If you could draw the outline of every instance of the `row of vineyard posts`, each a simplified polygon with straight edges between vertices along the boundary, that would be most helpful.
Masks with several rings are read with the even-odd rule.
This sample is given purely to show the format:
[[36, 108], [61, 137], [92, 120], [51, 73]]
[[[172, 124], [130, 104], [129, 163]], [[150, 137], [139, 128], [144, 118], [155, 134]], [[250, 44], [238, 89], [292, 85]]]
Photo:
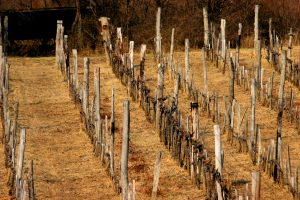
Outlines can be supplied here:
[[[19, 126], [18, 121], [19, 103], [9, 101], [9, 95], [10, 91], [9, 82], [10, 77], [9, 73], [10, 69], [10, 65], [8, 62], [8, 56], [7, 52], [8, 42], [8, 17], [4, 15], [4, 21], [3, 28], [0, 23], [0, 32], [4, 34], [3, 37], [0, 33], [0, 106], [0, 114], [2, 125], [2, 136], [1, 140], [4, 150], [5, 167], [8, 169], [9, 177], [7, 181], [7, 185], [9, 189], [9, 194], [13, 200], [14, 199], [21, 200], [26, 199], [35, 200], [34, 179], [34, 172], [33, 168], [34, 164], [32, 159], [26, 166], [24, 162], [25, 158], [26, 136], [26, 129]], [[1, 22], [1, 15], [0, 20]]]
[[[298, 198], [298, 168], [293, 172], [290, 160], [289, 147], [282, 144], [282, 131], [283, 113], [287, 113], [286, 119], [296, 124], [299, 130], [300, 121], [298, 107], [295, 108], [295, 100], [292, 88], [289, 97], [284, 91], [285, 80], [289, 81], [297, 87], [299, 87], [298, 63], [292, 62], [291, 57], [293, 31], [290, 31], [288, 51], [283, 50], [278, 38], [272, 28], [272, 22], [270, 18], [270, 45], [268, 49], [268, 59], [274, 70], [280, 73], [280, 84], [276, 87], [274, 80], [274, 71], [266, 84], [263, 80], [263, 69], [261, 63], [261, 39], [259, 39], [259, 6], [255, 5], [254, 47], [255, 63], [250, 67], [240, 66], [239, 57], [242, 33], [242, 24], [239, 24], [237, 45], [234, 58], [230, 49], [230, 42], [227, 46], [225, 33], [226, 19], [221, 19], [221, 33], [216, 38], [215, 25], [208, 21], [207, 9], [203, 8], [204, 27], [203, 68], [204, 91], [197, 88], [194, 83], [192, 70], [189, 63], [189, 40], [185, 39], [185, 70], [179, 69], [174, 54], [174, 46], [175, 28], [172, 29], [170, 52], [168, 58], [162, 52], [161, 22], [161, 9], [158, 8], [156, 20], [155, 55], [157, 63], [157, 88], [154, 96], [150, 96], [150, 90], [146, 85], [144, 67], [145, 69], [146, 44], [141, 45], [139, 65], [134, 65], [133, 55], [134, 41], [129, 41], [129, 52], [124, 52], [124, 48], [127, 44], [123, 41], [121, 28], [117, 28], [117, 40], [112, 44], [107, 18], [100, 18], [102, 26], [104, 44], [107, 60], [116, 76], [127, 89], [132, 101], [138, 102], [145, 113], [148, 121], [155, 124], [157, 134], [178, 164], [187, 170], [193, 182], [198, 188], [203, 187], [208, 199], [229, 199], [235, 196], [241, 198], [236, 191], [231, 191], [230, 182], [221, 175], [224, 167], [224, 154], [221, 143], [221, 134], [227, 134], [228, 141], [242, 153], [248, 153], [254, 165], [258, 165], [279, 184], [288, 185], [294, 196]], [[70, 71], [69, 54], [67, 43], [67, 36], [63, 34], [62, 21], [58, 21], [56, 45], [56, 59], [57, 65], [65, 76], [69, 86], [71, 95], [80, 109], [83, 122], [95, 148], [95, 154], [100, 157], [111, 177], [117, 192], [122, 194], [122, 199], [135, 199], [135, 182], [128, 183], [128, 161], [129, 125], [130, 117], [128, 100], [124, 102], [123, 135], [120, 178], [114, 170], [114, 129], [115, 125], [114, 116], [114, 91], [112, 88], [112, 98], [110, 124], [110, 134], [108, 130], [109, 123], [107, 118], [101, 120], [100, 111], [100, 69], [96, 68], [94, 74], [95, 89], [91, 104], [89, 100], [89, 59], [84, 57], [84, 77], [82, 85], [79, 85], [78, 76], [77, 51], [73, 49], [74, 68], [73, 75]], [[256, 107], [257, 101], [263, 105], [278, 111], [278, 128], [276, 134], [276, 140], [271, 140], [271, 144], [262, 148], [260, 127], [255, 118]], [[228, 97], [223, 96], [224, 113], [221, 113], [218, 93], [209, 91], [206, 62], [214, 64], [225, 75], [227, 70], [230, 76]], [[215, 162], [213, 163], [205, 148], [205, 140], [199, 136], [206, 130], [200, 130], [199, 123], [199, 112], [204, 112], [216, 123], [214, 127], [215, 141]], [[251, 99], [250, 128], [246, 115], [248, 108], [245, 108], [242, 116], [239, 103], [235, 97], [234, 90], [235, 85], [251, 93]], [[191, 119], [191, 129], [183, 121], [178, 104], [179, 89], [189, 95], [191, 100], [191, 112], [187, 122]], [[170, 104], [166, 103], [167, 97], [164, 96], [164, 72], [170, 73], [175, 82], [173, 96]], [[252, 195], [246, 193], [246, 198], [251, 196], [255, 199], [260, 199], [260, 172], [252, 172]], [[156, 196], [162, 152], [160, 153], [156, 163], [153, 190], [153, 196]], [[287, 147], [288, 157], [284, 160], [283, 147]], [[233, 124], [236, 116], [239, 124]], [[281, 64], [278, 60], [281, 55]]]

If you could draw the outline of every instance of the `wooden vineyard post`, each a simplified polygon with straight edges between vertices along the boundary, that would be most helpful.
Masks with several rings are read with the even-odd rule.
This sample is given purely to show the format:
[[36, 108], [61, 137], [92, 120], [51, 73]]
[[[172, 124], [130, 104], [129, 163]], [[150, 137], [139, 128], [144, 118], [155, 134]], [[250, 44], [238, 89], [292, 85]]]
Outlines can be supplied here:
[[35, 194], [34, 179], [34, 167], [33, 160], [31, 160], [30, 165], [30, 193], [29, 195], [31, 200], [35, 200]]
[[289, 36], [288, 47], [287, 58], [291, 59], [291, 54], [292, 46], [293, 32], [291, 27], [290, 29]]
[[206, 55], [205, 48], [202, 48], [202, 52], [203, 66], [203, 70], [204, 86], [204, 92], [207, 97], [208, 89], [208, 85], [207, 74], [206, 59]]
[[252, 172], [252, 199], [255, 200], [259, 200], [260, 198], [260, 191], [261, 183], [260, 172]]
[[261, 146], [261, 132], [259, 126], [257, 128], [259, 129], [257, 131], [258, 135], [257, 136], [258, 150], [257, 165], [259, 166], [261, 162], [262, 147]]
[[254, 79], [252, 79], [251, 90], [251, 113], [250, 130], [250, 149], [252, 152], [252, 146], [254, 142], [255, 128], [255, 121], [256, 105], [256, 80]]
[[185, 41], [185, 67], [186, 83], [186, 89], [187, 93], [189, 92], [190, 78], [190, 72], [189, 57], [189, 39], [186, 38]]
[[63, 64], [65, 70], [65, 74], [67, 79], [67, 83], [70, 84], [70, 69], [69, 56], [68, 41], [68, 35], [64, 35], [63, 40], [63, 47], [64, 51], [63, 49], [64, 54], [63, 57], [64, 57]]
[[161, 119], [162, 118], [161, 113], [161, 108], [163, 105], [163, 97], [164, 79], [164, 68], [163, 64], [158, 64], [158, 78], [157, 95], [156, 113], [156, 131], [160, 136]]
[[[221, 150], [222, 152], [221, 141], [220, 129], [219, 125], [214, 125], [215, 143], [215, 163], [216, 169], [222, 178], [222, 163]], [[218, 200], [222, 200], [223, 199], [222, 194], [221, 186], [219, 182], [216, 182], [217, 187], [218, 199]]]
[[3, 33], [3, 41], [4, 43], [3, 48], [4, 56], [7, 57], [8, 53], [8, 47], [9, 43], [8, 38], [8, 16], [4, 16], [4, 21], [3, 25], [4, 25], [3, 29], [4, 27], [3, 31], [4, 35]]
[[110, 141], [110, 171], [111, 177], [114, 177], [114, 149], [115, 133], [115, 120], [114, 103], [114, 88], [112, 88], [112, 92], [111, 107], [111, 131], [110, 138], [111, 136]]
[[9, 76], [10, 72], [9, 74], [10, 66], [6, 61], [5, 63], [5, 67], [4, 65], [5, 69], [5, 80], [4, 78], [5, 82], [4, 80], [4, 86], [6, 91], [9, 92]]
[[109, 138], [108, 127], [108, 118], [106, 114], [105, 117], [105, 139], [104, 143], [105, 147], [104, 155], [106, 155], [110, 152], [108, 152], [109, 148], [109, 140], [108, 136]]
[[59, 66], [62, 73], [64, 73], [65, 62], [63, 61], [65, 61], [64, 52], [64, 28], [65, 27], [61, 26], [60, 35], [59, 40], [60, 38], [59, 47]]
[[257, 40], [256, 43], [255, 47], [256, 45], [256, 77], [257, 89], [259, 90], [261, 89], [260, 85], [262, 76], [261, 78], [261, 40]]
[[[255, 18], [254, 22], [255, 20], [254, 25], [254, 49], [257, 49], [257, 42], [259, 38], [259, 5], [255, 5]], [[258, 56], [257, 54], [256, 56]]]
[[146, 44], [142, 44], [141, 46], [140, 57], [140, 77], [141, 81], [144, 81], [144, 70], [145, 60], [146, 48]]
[[61, 20], [57, 20], [57, 24], [56, 37], [56, 65], [59, 66], [60, 60], [60, 56], [61, 52], [60, 54], [61, 46], [63, 44], [60, 44], [61, 40], [60, 38], [61, 36], [61, 30], [63, 21]]
[[[95, 107], [95, 117], [94, 121], [95, 129], [95, 136], [97, 137], [99, 134], [100, 136], [100, 126], [101, 122], [100, 113], [100, 68], [98, 67], [97, 66], [94, 70], [94, 89], [95, 97], [94, 101]], [[98, 139], [100, 138], [96, 138]]]
[[109, 64], [111, 63], [111, 57], [110, 52], [111, 40], [109, 26], [109, 18], [105, 17], [100, 17], [99, 20], [101, 24], [101, 31], [102, 39], [104, 43], [104, 47], [106, 56], [106, 63]]
[[24, 128], [22, 128], [20, 132], [20, 140], [19, 149], [17, 165], [16, 174], [16, 195], [17, 199], [19, 199], [21, 195], [22, 187], [23, 189], [22, 178], [23, 174], [24, 156], [25, 151], [26, 137], [26, 129]]
[[237, 42], [236, 45], [236, 50], [235, 65], [237, 67], [239, 67], [239, 57], [240, 51], [241, 41], [242, 27], [242, 23], [239, 23], [238, 36]]
[[21, 183], [22, 187], [20, 191], [20, 195], [19, 199], [24, 200], [29, 199], [28, 188], [28, 184], [26, 178], [25, 180], [21, 180], [22, 184]]
[[230, 80], [229, 93], [230, 103], [232, 104], [233, 101], [235, 97], [234, 96], [234, 86], [235, 74], [235, 70], [233, 61], [231, 57], [230, 58]]
[[128, 196], [128, 158], [129, 148], [130, 120], [130, 115], [129, 108], [130, 104], [128, 100], [125, 100], [123, 104], [124, 113], [123, 116], [123, 129], [122, 146], [121, 165], [121, 180], [122, 194], [122, 198], [123, 200], [127, 200]]
[[270, 80], [270, 86], [269, 99], [270, 97], [269, 104], [270, 104], [269, 107], [272, 108], [273, 107], [272, 104], [273, 93], [273, 89], [274, 75], [274, 71], [272, 71], [272, 74]]
[[[273, 43], [272, 27], [272, 18], [269, 18], [269, 38], [270, 48], [271, 52], [273, 49], [273, 45], [274, 41]], [[271, 56], [270, 59], [272, 59]]]
[[158, 186], [159, 182], [160, 171], [161, 161], [163, 156], [163, 152], [161, 151], [160, 151], [157, 156], [157, 157], [154, 169], [154, 175], [153, 184], [152, 195], [152, 199], [155, 199], [157, 195]]
[[121, 27], [117, 27], [117, 40], [115, 48], [115, 51], [117, 55], [118, 56], [120, 57], [122, 53], [122, 48], [123, 50], [122, 45], [122, 43], [123, 41]]
[[[278, 165], [278, 158], [281, 153], [282, 152], [278, 152], [279, 140], [281, 141], [282, 133], [282, 124], [283, 110], [284, 92], [285, 74], [287, 58], [287, 52], [284, 50], [282, 50], [282, 66], [280, 78], [280, 84], [278, 98], [278, 108], [277, 125], [276, 144], [276, 148], [275, 159]], [[278, 177], [277, 169], [278, 167], [275, 163], [274, 170], [274, 181], [277, 181], [277, 175]]]
[[158, 7], [156, 19], [156, 36], [155, 40], [156, 48], [156, 53], [157, 63], [161, 63], [162, 54], [161, 49], [162, 51], [161, 46], [161, 30], [160, 32], [161, 26], [161, 9], [162, 8]]
[[295, 170], [295, 195], [297, 199], [299, 197], [298, 184], [298, 167], [296, 167]]
[[173, 66], [173, 62], [174, 54], [173, 56], [174, 52], [174, 36], [175, 28], [172, 28], [171, 39], [170, 53], [169, 58], [169, 63], [168, 61], [169, 67], [170, 72], [171, 70], [171, 75], [173, 75], [174, 71]]
[[88, 127], [89, 117], [89, 61], [90, 63], [89, 58], [85, 57], [84, 58], [84, 70], [83, 87], [83, 109], [85, 116], [86, 124]]
[[230, 140], [231, 142], [233, 141], [234, 129], [234, 121], [235, 107], [235, 99], [233, 99], [231, 103], [231, 111], [230, 118], [231, 116], [230, 123], [230, 128], [232, 129], [230, 129], [232, 133], [231, 132], [231, 136]]
[[192, 119], [192, 133], [193, 139], [196, 139], [197, 137], [198, 121], [199, 123], [198, 116], [199, 116], [198, 109], [198, 102], [193, 102], [191, 103]]
[[225, 19], [221, 19], [221, 56], [223, 60], [224, 64], [223, 69], [223, 74], [225, 73], [226, 59], [226, 42], [225, 33], [226, 21]]
[[272, 68], [273, 66], [274, 56], [273, 56], [274, 40], [272, 32], [272, 18], [269, 18], [269, 51], [268, 49], [269, 55], [269, 61], [271, 65]]
[[15, 139], [17, 135], [18, 122], [19, 108], [19, 104], [17, 101], [14, 105], [14, 114], [13, 127], [12, 127], [13, 129], [11, 135], [12, 139], [11, 144], [11, 149], [13, 149], [12, 156], [12, 160], [13, 164], [12, 162], [13, 167], [15, 167], [15, 163], [16, 149], [16, 139]]
[[134, 57], [134, 41], [130, 41], [129, 46], [129, 53], [130, 67], [130, 68], [133, 73], [134, 67], [134, 62], [133, 57], [134, 59], [133, 55]]
[[209, 45], [209, 29], [208, 16], [207, 7], [203, 7], [203, 13], [204, 29], [204, 47], [205, 51], [208, 49]]
[[[3, 36], [2, 31], [3, 33], [3, 28], [2, 23], [0, 23], [0, 42], [1, 50], [0, 51], [1, 55], [0, 56], [1, 56], [0, 60], [2, 57], [2, 55], [3, 51], [2, 53], [3, 49]], [[1, 15], [0, 18], [0, 22], [2, 22], [3, 17]]]
[[77, 91], [79, 86], [78, 83], [78, 64], [77, 51], [76, 49], [72, 49], [73, 59], [74, 65], [73, 80], [73, 86], [75, 93], [75, 95]]
[[136, 180], [133, 180], [132, 185], [132, 200], [136, 200], [136, 189], [134, 188], [136, 188], [135, 184], [136, 186], [135, 181]]
[[176, 76], [176, 80], [174, 88], [174, 96], [173, 96], [176, 108], [177, 111], [178, 109], [178, 100], [179, 88], [180, 80], [180, 76], [178, 73]]

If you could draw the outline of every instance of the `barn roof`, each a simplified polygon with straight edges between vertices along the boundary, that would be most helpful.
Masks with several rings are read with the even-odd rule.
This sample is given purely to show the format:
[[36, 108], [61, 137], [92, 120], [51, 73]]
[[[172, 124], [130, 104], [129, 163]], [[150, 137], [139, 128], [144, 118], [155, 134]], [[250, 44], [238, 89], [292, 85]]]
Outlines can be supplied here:
[[68, 9], [72, 8], [76, 8], [76, 1], [74, 0], [0, 0], [0, 12], [4, 13], [9, 12], [20, 12], [44, 10]]

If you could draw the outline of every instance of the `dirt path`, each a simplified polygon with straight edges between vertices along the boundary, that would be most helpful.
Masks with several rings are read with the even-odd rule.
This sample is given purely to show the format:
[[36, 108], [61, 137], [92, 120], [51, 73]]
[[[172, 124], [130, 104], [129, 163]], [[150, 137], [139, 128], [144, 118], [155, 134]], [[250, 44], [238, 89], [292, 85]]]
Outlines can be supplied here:
[[79, 111], [69, 97], [69, 92], [59, 72], [53, 64], [56, 60], [53, 58], [12, 58], [8, 60], [11, 64], [11, 100], [17, 100], [20, 104], [19, 119], [20, 127], [27, 127], [27, 137], [25, 157], [25, 164], [28, 164], [30, 160], [34, 160], [35, 166], [35, 181], [36, 195], [37, 199], [119, 199], [113, 190], [112, 185], [110, 180], [96, 158], [93, 154], [93, 149], [89, 139], [83, 131], [81, 127]]

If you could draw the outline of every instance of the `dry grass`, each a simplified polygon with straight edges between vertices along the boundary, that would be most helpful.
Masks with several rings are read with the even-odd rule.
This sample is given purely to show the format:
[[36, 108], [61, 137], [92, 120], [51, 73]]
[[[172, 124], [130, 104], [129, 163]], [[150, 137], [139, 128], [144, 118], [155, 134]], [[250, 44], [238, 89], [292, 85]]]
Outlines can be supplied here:
[[[9, 172], [6, 168], [5, 166], [4, 153], [4, 146], [1, 140], [0, 145], [0, 180], [0, 199], [3, 200], [8, 200], [10, 199], [9, 192], [8, 188], [6, 183], [7, 183], [9, 176]], [[1, 124], [0, 129], [0, 138], [2, 139], [4, 133]]]
[[[251, 182], [251, 172], [258, 171], [262, 172], [262, 199], [292, 199], [292, 195], [288, 192], [286, 187], [283, 188], [273, 183], [272, 179], [264, 174], [259, 167], [252, 165], [249, 154], [238, 153], [236, 148], [226, 142], [227, 135], [223, 135], [222, 138], [223, 143], [222, 146], [225, 152], [224, 176], [229, 179], [232, 183], [244, 183], [242, 184], [233, 184], [233, 188], [237, 189], [244, 194], [246, 182]], [[262, 140], [264, 146], [270, 143], [270, 139], [275, 139], [276, 135], [277, 113], [270, 109], [258, 104], [256, 114], [257, 123], [261, 125]], [[222, 97], [228, 95], [229, 89], [229, 76], [228, 72], [224, 75], [210, 63], [208, 63], [208, 83], [210, 95], [216, 91], [219, 95], [219, 103], [223, 111], [223, 102]], [[295, 126], [284, 120], [283, 129], [283, 139], [284, 149], [288, 144], [291, 148], [291, 154], [293, 167], [298, 166], [299, 162], [297, 150], [299, 150], [299, 143], [297, 142], [299, 137], [296, 133]], [[202, 58], [200, 51], [195, 50], [190, 53], [190, 63], [194, 76], [196, 87], [200, 89], [204, 89], [203, 79]], [[214, 150], [213, 123], [204, 112], [200, 114], [200, 129], [206, 128], [206, 146], [210, 156], [214, 156]], [[148, 54], [146, 65], [147, 65], [145, 75], [147, 78], [147, 84], [154, 92], [157, 81], [157, 72], [155, 63], [152, 56]], [[242, 113], [247, 107], [249, 108], [246, 115], [249, 122], [250, 118], [251, 99], [250, 95], [241, 88], [237, 86], [235, 88], [235, 97], [238, 103], [240, 103]], [[184, 116], [184, 120], [190, 113], [189, 103], [191, 101], [186, 94], [180, 91], [179, 98], [179, 106]], [[252, 66], [253, 56], [253, 49], [243, 49], [241, 52], [241, 64], [249, 67]], [[173, 93], [174, 82], [170, 77], [169, 72], [165, 77], [165, 94], [170, 97]], [[184, 52], [176, 52], [175, 57], [181, 70], [184, 70]], [[263, 60], [263, 66], [265, 69], [264, 81], [267, 81], [272, 71], [265, 60]], [[279, 83], [279, 74], [277, 73], [275, 77], [276, 86]], [[298, 88], [296, 91], [297, 100], [299, 99]], [[286, 88], [291, 87], [288, 82]]]
[[[11, 77], [11, 102], [16, 100], [20, 101], [20, 120], [21, 126], [26, 126], [28, 135], [25, 158], [27, 164], [31, 159], [35, 160], [35, 170], [37, 197], [43, 199], [114, 199], [120, 198], [114, 192], [110, 180], [98, 160], [93, 156], [92, 147], [89, 140], [83, 130], [80, 120], [79, 111], [69, 97], [68, 89], [57, 68], [53, 65], [54, 58], [12, 58], [8, 61], [12, 64]], [[129, 163], [129, 181], [136, 180], [137, 199], [150, 199], [153, 176], [153, 169], [156, 156], [160, 149], [164, 151], [159, 188], [158, 199], [204, 199], [204, 191], [196, 189], [192, 184], [187, 174], [171, 157], [169, 153], [160, 142], [154, 130], [154, 125], [147, 122], [144, 113], [136, 102], [131, 102], [130, 106], [131, 116], [131, 129]], [[92, 100], [93, 88], [93, 68], [100, 65], [101, 71], [101, 109], [102, 117], [106, 115], [110, 116], [111, 88], [115, 87], [116, 133], [116, 173], [119, 173], [118, 164], [120, 160], [123, 104], [123, 100], [128, 99], [126, 89], [114, 75], [102, 55], [91, 56], [90, 95]], [[252, 165], [248, 154], [238, 153], [235, 148], [226, 142], [226, 135], [222, 136], [225, 155], [224, 176], [232, 182], [234, 188], [244, 193], [245, 183], [252, 181], [249, 174], [253, 171], [261, 171], [258, 167]], [[263, 144], [269, 144], [270, 140], [275, 138], [276, 128], [276, 112], [258, 104], [256, 116], [257, 122], [261, 125]], [[223, 75], [212, 65], [208, 65], [208, 76], [209, 92], [217, 91], [220, 97], [227, 94], [229, 78], [227, 73]], [[262, 199], [292, 199], [291, 194], [284, 188], [276, 184], [262, 172]], [[291, 157], [293, 166], [299, 165], [299, 145], [295, 127], [284, 119], [283, 144], [291, 146]], [[147, 53], [145, 73], [147, 84], [151, 89], [152, 95], [155, 89], [157, 81], [157, 69], [152, 55]], [[213, 121], [201, 112], [200, 121], [201, 128], [207, 127], [206, 138], [206, 145], [210, 156], [214, 155]], [[196, 85], [199, 89], [203, 88], [201, 55], [199, 51], [192, 51], [190, 57]], [[235, 92], [237, 101], [241, 104], [241, 111], [250, 106], [250, 95], [237, 86]], [[189, 104], [190, 100], [186, 94], [180, 92], [179, 99], [180, 109], [185, 117], [189, 114]], [[243, 65], [251, 66], [252, 60], [252, 49], [241, 51], [241, 61]], [[172, 95], [174, 82], [167, 73], [165, 80], [165, 95]], [[263, 59], [265, 71], [264, 82], [270, 75], [272, 70]], [[82, 78], [83, 57], [79, 58], [80, 81]], [[176, 52], [176, 59], [183, 61], [184, 52]], [[6, 192], [2, 179], [0, 191]], [[275, 83], [279, 81], [279, 74], [275, 72]], [[0, 173], [2, 178], [6, 173], [1, 168]], [[179, 62], [180, 67], [184, 67], [184, 62]], [[298, 90], [295, 98], [300, 99]], [[3, 166], [2, 158], [0, 166]], [[286, 88], [291, 87], [288, 83]]]
[[11, 85], [10, 102], [15, 101], [19, 101], [20, 105], [19, 122], [21, 127], [27, 127], [27, 137], [25, 157], [25, 166], [33, 159], [35, 163], [35, 186], [37, 199], [119, 199], [113, 191], [111, 182], [97, 160], [93, 155], [93, 149], [88, 138], [82, 129], [80, 119], [79, 113], [74, 104], [69, 97], [68, 90], [61, 75], [54, 65], [55, 58], [13, 58], [8, 61], [11, 63]]

